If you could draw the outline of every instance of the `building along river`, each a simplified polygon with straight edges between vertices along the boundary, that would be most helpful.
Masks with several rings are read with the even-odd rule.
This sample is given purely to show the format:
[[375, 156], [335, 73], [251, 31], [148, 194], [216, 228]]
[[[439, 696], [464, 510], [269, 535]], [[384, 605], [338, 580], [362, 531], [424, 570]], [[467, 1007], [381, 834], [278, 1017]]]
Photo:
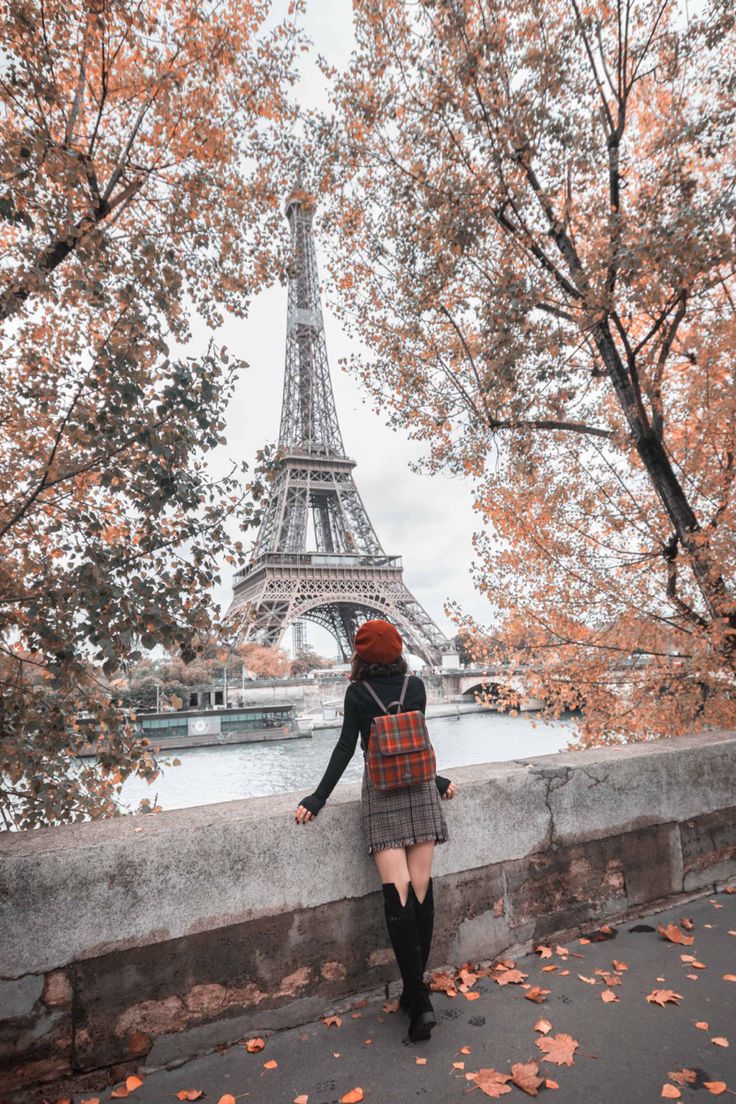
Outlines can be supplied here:
[[[315, 729], [311, 737], [227, 746], [200, 747], [159, 753], [158, 758], [179, 759], [182, 765], [165, 767], [152, 785], [134, 776], [126, 780], [120, 796], [121, 809], [132, 812], [141, 798], [147, 798], [167, 810], [284, 792], [296, 792], [302, 796], [312, 792], [320, 780], [339, 735], [338, 728]], [[546, 722], [526, 712], [515, 717], [486, 710], [458, 715], [427, 717], [429, 732], [436, 753], [438, 773], [451, 777], [453, 767], [550, 754], [564, 749], [575, 737], [575, 724], [572, 718], [554, 722]], [[361, 782], [363, 769], [363, 757], [358, 740], [355, 753], [338, 784]]]

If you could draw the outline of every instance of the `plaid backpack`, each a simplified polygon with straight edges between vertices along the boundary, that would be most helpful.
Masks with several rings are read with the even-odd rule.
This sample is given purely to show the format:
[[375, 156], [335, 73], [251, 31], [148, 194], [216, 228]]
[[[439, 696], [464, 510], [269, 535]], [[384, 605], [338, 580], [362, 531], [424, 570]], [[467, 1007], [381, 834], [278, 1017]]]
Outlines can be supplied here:
[[[409, 677], [408, 673], [404, 679], [400, 699], [385, 706], [373, 689], [365, 679], [361, 680], [380, 707], [384, 715], [374, 718], [371, 724], [370, 736], [366, 760], [369, 779], [376, 788], [383, 791], [391, 791], [402, 787], [420, 784], [434, 779], [436, 771], [436, 759], [425, 722], [424, 714], [420, 710], [403, 711], [403, 704]], [[392, 705], [397, 705], [400, 710], [393, 715], [389, 712]]]

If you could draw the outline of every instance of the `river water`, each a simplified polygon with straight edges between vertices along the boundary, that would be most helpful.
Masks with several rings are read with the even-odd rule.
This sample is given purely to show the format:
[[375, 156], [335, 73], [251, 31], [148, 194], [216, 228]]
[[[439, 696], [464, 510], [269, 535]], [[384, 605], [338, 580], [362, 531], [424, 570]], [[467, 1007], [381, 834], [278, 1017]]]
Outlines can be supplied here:
[[[181, 765], [165, 767], [152, 785], [133, 776], [123, 786], [119, 801], [122, 811], [132, 811], [144, 796], [167, 810], [284, 792], [294, 792], [298, 798], [312, 792], [320, 780], [339, 735], [339, 728], [315, 730], [311, 737], [224, 747], [194, 748], [165, 752], [168, 759], [181, 759]], [[438, 773], [451, 777], [453, 767], [548, 754], [563, 750], [574, 737], [575, 725], [572, 719], [546, 723], [530, 713], [513, 717], [488, 711], [457, 716], [428, 717], [428, 726], [436, 756]], [[361, 781], [364, 761], [359, 741], [355, 753], [337, 786]]]

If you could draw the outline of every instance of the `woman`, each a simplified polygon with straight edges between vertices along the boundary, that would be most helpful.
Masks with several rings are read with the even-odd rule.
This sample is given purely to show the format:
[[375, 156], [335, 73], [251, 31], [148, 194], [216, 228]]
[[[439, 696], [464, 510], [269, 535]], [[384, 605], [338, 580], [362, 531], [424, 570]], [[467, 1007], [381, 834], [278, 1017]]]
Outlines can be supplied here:
[[[424, 978], [433, 932], [434, 908], [431, 872], [434, 844], [448, 841], [449, 835], [439, 796], [449, 800], [455, 795], [455, 784], [437, 774], [434, 780], [385, 792], [373, 787], [364, 761], [362, 788], [362, 824], [368, 852], [374, 855], [382, 883], [386, 924], [403, 982], [400, 1006], [411, 1015], [409, 1037], [413, 1042], [428, 1038], [437, 1022]], [[297, 823], [304, 823], [316, 817], [353, 756], [359, 733], [365, 761], [372, 720], [383, 711], [362, 680], [366, 680], [385, 706], [398, 702], [408, 668], [402, 653], [403, 641], [395, 626], [382, 619], [365, 621], [356, 633], [350, 680], [345, 696], [342, 730], [325, 772], [315, 791], [301, 800], [295, 815]], [[402, 709], [425, 711], [427, 692], [419, 676], [409, 675]]]

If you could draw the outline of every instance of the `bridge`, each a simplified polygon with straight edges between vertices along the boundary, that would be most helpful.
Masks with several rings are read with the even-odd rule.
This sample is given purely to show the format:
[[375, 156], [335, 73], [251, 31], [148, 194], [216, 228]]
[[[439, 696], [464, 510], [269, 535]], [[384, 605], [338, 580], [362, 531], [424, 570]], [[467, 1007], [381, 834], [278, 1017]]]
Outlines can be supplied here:
[[[306, 711], [316, 710], [326, 702], [342, 701], [347, 684], [347, 672], [318, 672], [311, 676], [250, 681], [241, 686], [228, 686], [228, 705], [240, 704], [249, 705], [289, 702]], [[428, 703], [433, 704], [474, 700], [476, 694], [488, 693], [491, 698], [503, 691], [512, 691], [521, 695], [518, 708], [522, 711], [540, 710], [544, 703], [539, 700], [525, 696], [520, 680], [497, 667], [482, 667], [478, 666], [436, 671], [422, 670], [420, 674], [426, 686]]]

